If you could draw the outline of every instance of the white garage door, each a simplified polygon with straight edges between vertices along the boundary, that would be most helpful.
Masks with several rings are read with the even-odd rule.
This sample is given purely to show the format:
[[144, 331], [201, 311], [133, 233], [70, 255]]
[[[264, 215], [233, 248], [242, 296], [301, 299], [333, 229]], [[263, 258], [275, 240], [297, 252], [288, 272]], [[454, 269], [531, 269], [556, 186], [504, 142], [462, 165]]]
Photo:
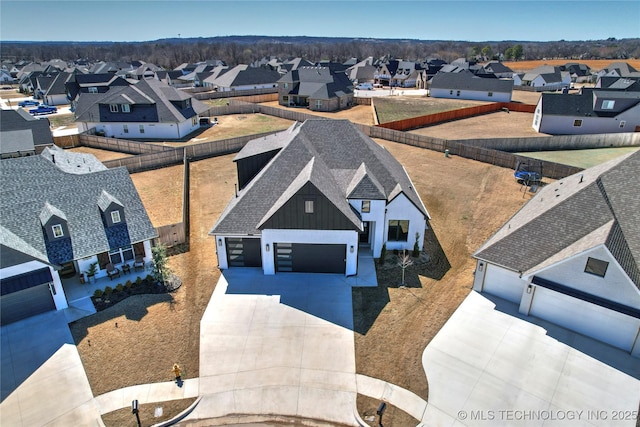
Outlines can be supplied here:
[[522, 296], [524, 285], [523, 281], [519, 278], [519, 274], [515, 272], [503, 269], [487, 263], [487, 269], [484, 280], [483, 291], [515, 303], [519, 304]]
[[533, 298], [530, 314], [558, 325], [604, 342], [627, 351], [631, 351], [640, 323], [639, 319], [613, 311], [608, 309], [537, 285]]

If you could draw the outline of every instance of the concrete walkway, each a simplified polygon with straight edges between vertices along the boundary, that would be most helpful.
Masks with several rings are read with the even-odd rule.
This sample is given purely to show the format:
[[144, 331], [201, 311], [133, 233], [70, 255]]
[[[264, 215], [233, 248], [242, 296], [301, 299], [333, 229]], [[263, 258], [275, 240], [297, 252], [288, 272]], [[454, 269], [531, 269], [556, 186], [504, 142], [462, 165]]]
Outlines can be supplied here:
[[498, 299], [490, 300], [485, 296], [472, 291], [424, 351], [423, 363], [429, 382], [429, 403], [423, 419], [425, 425], [456, 426], [468, 425], [567, 426], [575, 425], [586, 426], [637, 425], [631, 414], [637, 414], [640, 396], [640, 362], [623, 351], [531, 317], [520, 316], [515, 305]]

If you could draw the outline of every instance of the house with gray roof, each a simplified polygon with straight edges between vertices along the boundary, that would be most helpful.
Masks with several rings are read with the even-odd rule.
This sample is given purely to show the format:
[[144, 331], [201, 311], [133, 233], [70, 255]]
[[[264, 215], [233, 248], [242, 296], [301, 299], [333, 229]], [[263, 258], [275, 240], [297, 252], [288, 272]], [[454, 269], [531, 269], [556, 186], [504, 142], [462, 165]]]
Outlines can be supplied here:
[[371, 251], [374, 257], [380, 256], [383, 245], [389, 250], [411, 250], [417, 242], [421, 251], [429, 215], [405, 169], [387, 150], [362, 133], [357, 127], [347, 120], [312, 119], [292, 125], [288, 130], [248, 142], [235, 158], [238, 176], [238, 193], [229, 203], [209, 233], [215, 240], [219, 268], [224, 269], [242, 267], [261, 267], [266, 275], [287, 272], [302, 272], [335, 273], [349, 276], [357, 274], [357, 260], [359, 251]]
[[545, 186], [473, 254], [477, 262], [473, 287], [476, 291], [488, 293], [518, 304], [520, 313], [543, 319], [625, 350], [635, 356], [640, 357], [640, 231], [640, 198], [635, 187], [628, 182], [640, 172], [640, 150], [585, 170]]
[[305, 107], [315, 111], [334, 111], [351, 107], [353, 103], [353, 84], [344, 72], [335, 72], [329, 67], [314, 66], [316, 67], [303, 67], [290, 71], [278, 80], [279, 104], [285, 106]]
[[215, 88], [218, 92], [224, 92], [259, 89], [276, 89], [277, 83], [281, 76], [277, 71], [266, 67], [250, 67], [246, 64], [240, 64], [218, 75], [214, 78], [205, 79], [207, 86]]
[[186, 137], [200, 128], [199, 115], [207, 111], [208, 107], [187, 93], [154, 79], [142, 79], [131, 85], [112, 87], [105, 93], [80, 93], [74, 114], [80, 133], [93, 128], [108, 137], [131, 139], [149, 139], [178, 140]]
[[2, 325], [47, 311], [67, 308], [62, 270], [74, 276], [88, 270], [90, 264], [96, 262], [100, 268], [96, 277], [107, 276], [105, 266], [110, 262], [117, 266], [133, 261], [136, 255], [142, 255], [147, 262], [152, 259], [151, 242], [157, 235], [126, 168], [108, 169], [92, 155], [68, 152], [54, 146], [35, 156], [4, 160], [0, 172], [2, 183], [0, 202], [0, 313]]
[[49, 120], [44, 117], [36, 118], [23, 109], [15, 110], [0, 110], [0, 153], [2, 158], [8, 158], [28, 156], [39, 153], [47, 146], [53, 145], [53, 137], [51, 132]]
[[560, 67], [546, 65], [542, 65], [523, 74], [513, 75], [517, 85], [529, 87], [539, 91], [547, 91], [560, 90], [564, 88], [569, 88], [571, 84], [571, 75], [569, 71], [562, 71]]
[[468, 70], [462, 70], [459, 72], [438, 72], [431, 80], [429, 90], [430, 97], [438, 98], [461, 99], [495, 102], [510, 102], [512, 97], [513, 81], [509, 79], [483, 78], [476, 76]]
[[604, 89], [583, 88], [578, 94], [548, 93], [542, 93], [535, 110], [532, 126], [536, 131], [552, 135], [581, 134], [596, 134], [634, 132], [640, 130], [640, 91], [637, 84], [621, 85], [622, 89], [615, 89], [615, 86]]

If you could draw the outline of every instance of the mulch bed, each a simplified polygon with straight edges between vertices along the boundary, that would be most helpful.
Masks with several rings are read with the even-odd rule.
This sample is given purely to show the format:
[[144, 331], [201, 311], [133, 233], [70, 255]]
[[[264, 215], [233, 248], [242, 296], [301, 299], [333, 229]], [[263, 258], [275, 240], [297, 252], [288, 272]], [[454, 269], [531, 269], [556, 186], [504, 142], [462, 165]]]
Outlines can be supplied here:
[[149, 274], [146, 278], [133, 281], [128, 280], [126, 283], [118, 285], [114, 287], [108, 286], [100, 293], [94, 294], [91, 299], [97, 312], [104, 310], [122, 301], [131, 296], [147, 294], [161, 294], [175, 291], [180, 287], [181, 283], [180, 279], [174, 275], [163, 284], [158, 282]]

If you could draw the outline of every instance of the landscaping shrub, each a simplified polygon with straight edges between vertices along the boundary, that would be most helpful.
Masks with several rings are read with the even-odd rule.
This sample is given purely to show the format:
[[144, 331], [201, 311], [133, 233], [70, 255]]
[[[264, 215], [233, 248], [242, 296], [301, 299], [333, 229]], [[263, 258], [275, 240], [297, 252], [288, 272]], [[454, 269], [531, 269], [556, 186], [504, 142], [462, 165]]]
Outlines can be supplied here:
[[125, 284], [125, 286], [128, 290], [129, 289], [132, 287], [133, 283], [132, 284], [131, 280], [127, 280]]
[[124, 290], [124, 286], [122, 284], [118, 284], [115, 289], [118, 292], [122, 292]]
[[142, 283], [143, 279], [139, 276], [137, 276], [135, 283], [136, 285], [140, 285]]
[[417, 231], [416, 234], [413, 250], [412, 255], [415, 259], [416, 258], [420, 256], [419, 243], [420, 234]]
[[107, 295], [111, 295], [113, 292], [113, 288], [111, 286], [107, 286], [104, 290], [104, 294]]
[[103, 291], [100, 289], [96, 289], [94, 292], [93, 296], [96, 298], [101, 298], [103, 295]]
[[387, 252], [386, 245], [386, 243], [384, 243], [381, 250], [381, 254], [379, 260], [379, 264], [382, 265], [384, 264]]

